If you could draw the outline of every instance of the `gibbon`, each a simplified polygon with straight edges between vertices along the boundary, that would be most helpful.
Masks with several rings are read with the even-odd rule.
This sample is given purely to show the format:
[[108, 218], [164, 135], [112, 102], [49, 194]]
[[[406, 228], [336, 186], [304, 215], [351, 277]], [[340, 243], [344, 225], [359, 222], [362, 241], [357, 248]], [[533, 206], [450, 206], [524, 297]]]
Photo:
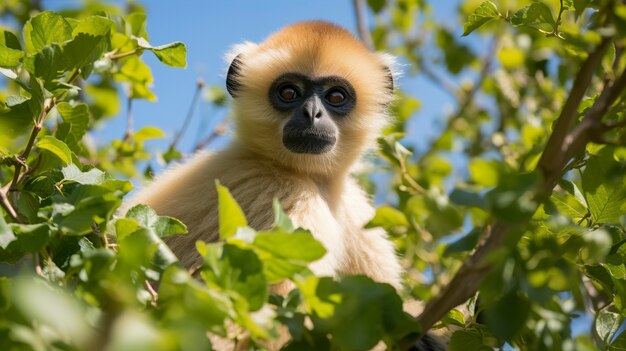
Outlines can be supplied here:
[[[235, 135], [228, 148], [215, 154], [201, 153], [194, 156], [187, 162], [166, 171], [126, 203], [125, 208], [138, 204], [148, 204], [159, 214], [178, 218], [188, 226], [188, 235], [168, 237], [166, 241], [185, 267], [190, 268], [201, 265], [202, 260], [195, 248], [195, 242], [201, 240], [210, 242], [218, 240], [218, 209], [215, 179], [228, 188], [243, 210], [250, 226], [257, 230], [269, 229], [273, 221], [272, 200], [277, 198], [295, 225], [309, 230], [327, 249], [326, 255], [309, 267], [316, 275], [339, 276], [345, 274], [364, 274], [376, 281], [400, 287], [401, 268], [393, 246], [382, 229], [362, 229], [375, 213], [368, 197], [351, 176], [354, 165], [366, 150], [373, 147], [382, 129], [388, 121], [387, 108], [392, 99], [394, 85], [391, 56], [372, 52], [345, 29], [326, 22], [311, 21], [289, 25], [259, 44], [245, 43], [235, 47], [226, 79], [227, 90], [233, 98], [232, 113], [235, 123]], [[272, 287], [274, 292], [285, 294], [294, 287], [288, 283]]]

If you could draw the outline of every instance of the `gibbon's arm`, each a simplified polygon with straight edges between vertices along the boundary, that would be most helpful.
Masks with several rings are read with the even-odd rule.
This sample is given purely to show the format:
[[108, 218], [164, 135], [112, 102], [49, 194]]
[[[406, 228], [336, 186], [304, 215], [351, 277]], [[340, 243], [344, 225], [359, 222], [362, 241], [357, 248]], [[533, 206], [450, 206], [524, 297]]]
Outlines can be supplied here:
[[346, 249], [345, 258], [340, 267], [341, 274], [364, 274], [378, 282], [388, 283], [398, 290], [401, 285], [401, 279], [402, 269], [393, 245], [387, 238], [387, 233], [381, 228], [364, 229], [364, 226], [375, 216], [375, 211], [366, 192], [359, 187], [353, 179], [349, 178], [346, 182], [341, 201], [341, 211], [337, 211], [340, 217], [339, 222], [344, 224], [344, 240]]

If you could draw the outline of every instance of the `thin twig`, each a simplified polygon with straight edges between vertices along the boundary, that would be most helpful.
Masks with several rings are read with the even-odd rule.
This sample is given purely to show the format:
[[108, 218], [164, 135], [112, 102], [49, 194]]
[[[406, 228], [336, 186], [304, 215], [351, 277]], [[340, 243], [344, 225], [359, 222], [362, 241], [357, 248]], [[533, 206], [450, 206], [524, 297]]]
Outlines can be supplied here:
[[204, 87], [204, 82], [202, 79], [198, 79], [196, 86], [196, 90], [192, 99], [188, 112], [181, 128], [176, 134], [169, 147], [169, 149], [174, 149], [186, 131], [188, 127], [190, 121], [193, 116], [195, 109], [196, 111], [197, 102], [203, 87]]
[[151, 300], [151, 304], [154, 306], [158, 305], [157, 304], [158, 298], [158, 294], [154, 288], [152, 286], [148, 280], [144, 280], [144, 285], [146, 289], [150, 294], [152, 298]]
[[366, 8], [364, 0], [353, 0], [353, 4], [357, 25], [357, 29], [359, 36], [365, 45], [371, 50], [375, 50], [375, 47], [373, 41], [366, 18]]
[[125, 141], [129, 141], [133, 133], [134, 123], [132, 112], [132, 99], [130, 91], [129, 90], [127, 97], [127, 110], [126, 108], [127, 116], [126, 127], [123, 139]]
[[11, 218], [14, 222], [20, 223], [21, 221], [16, 211], [11, 204], [6, 195], [7, 191], [3, 190], [5, 189], [0, 189], [0, 205], [7, 213]]
[[[459, 118], [464, 118], [469, 107], [474, 103], [475, 97], [491, 69], [496, 50], [499, 44], [499, 38], [494, 38], [490, 45], [489, 50], [482, 60], [483, 64], [479, 72], [479, 75], [477, 79], [469, 90], [451, 91], [451, 95], [460, 101], [459, 107], [456, 113], [447, 120], [444, 130], [450, 130]], [[418, 164], [420, 164], [430, 156], [436, 152], [436, 148], [437, 140], [435, 140], [425, 152], [419, 157]], [[428, 71], [422, 71], [428, 75]], [[449, 89], [444, 87], [445, 90]]]

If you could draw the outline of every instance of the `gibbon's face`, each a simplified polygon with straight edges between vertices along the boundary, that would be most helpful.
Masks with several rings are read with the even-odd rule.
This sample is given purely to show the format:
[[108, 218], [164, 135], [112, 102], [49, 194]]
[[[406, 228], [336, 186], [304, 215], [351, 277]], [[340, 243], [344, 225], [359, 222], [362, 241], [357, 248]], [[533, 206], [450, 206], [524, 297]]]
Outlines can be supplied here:
[[249, 150], [274, 160], [286, 167], [310, 174], [330, 174], [348, 169], [367, 147], [372, 146], [386, 120], [386, 108], [391, 100], [393, 85], [388, 58], [369, 51], [363, 44], [342, 28], [325, 22], [303, 22], [286, 27], [258, 45], [248, 43], [240, 46], [236, 57], [232, 60], [227, 79], [227, 87], [234, 99], [233, 107], [238, 141]]

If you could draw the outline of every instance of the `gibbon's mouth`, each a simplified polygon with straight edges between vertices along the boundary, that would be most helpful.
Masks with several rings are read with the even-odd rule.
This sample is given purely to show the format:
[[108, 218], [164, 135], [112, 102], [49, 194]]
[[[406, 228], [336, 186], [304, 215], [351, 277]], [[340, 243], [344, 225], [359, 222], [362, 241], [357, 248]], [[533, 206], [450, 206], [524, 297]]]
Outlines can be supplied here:
[[292, 152], [297, 153], [320, 154], [326, 153], [332, 149], [336, 141], [336, 137], [330, 134], [311, 131], [286, 131], [283, 135], [283, 143], [286, 148]]

